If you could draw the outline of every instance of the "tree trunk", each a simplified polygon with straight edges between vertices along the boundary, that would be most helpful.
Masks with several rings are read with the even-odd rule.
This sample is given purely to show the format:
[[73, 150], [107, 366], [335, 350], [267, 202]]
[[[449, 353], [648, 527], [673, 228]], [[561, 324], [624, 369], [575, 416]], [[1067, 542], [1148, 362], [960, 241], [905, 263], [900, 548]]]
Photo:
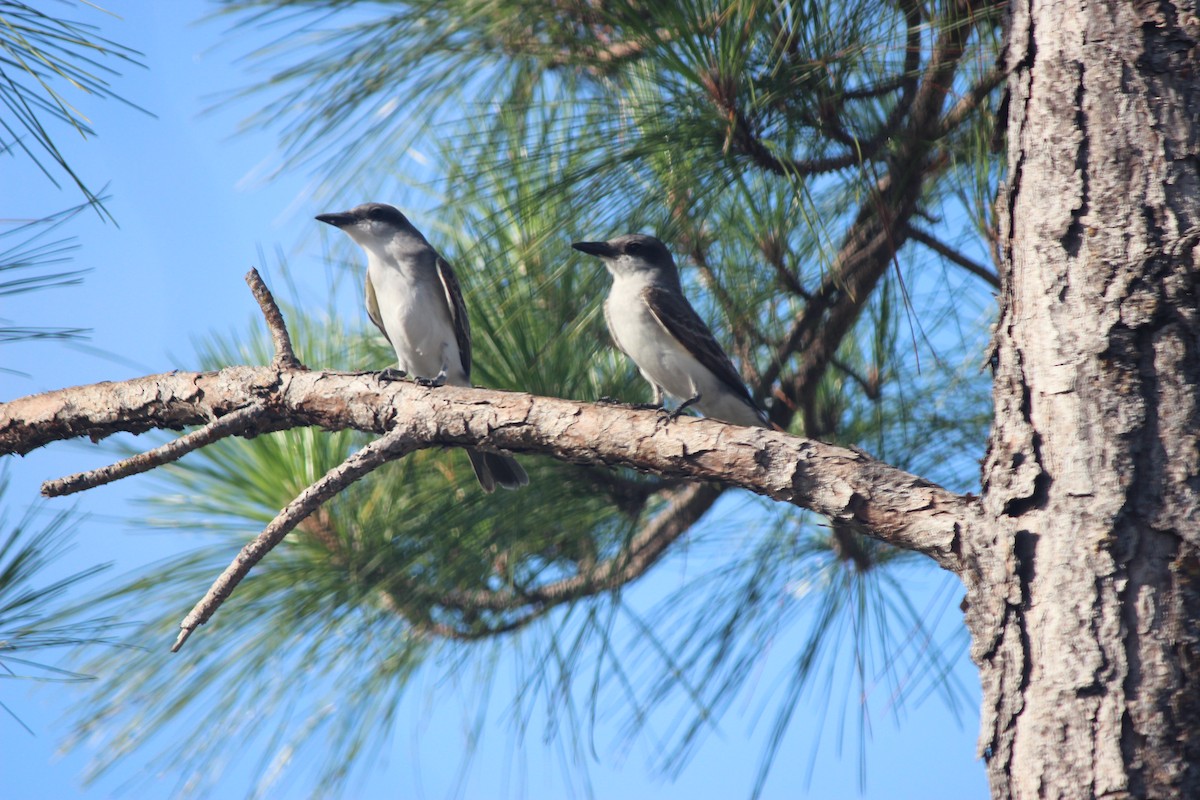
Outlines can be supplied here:
[[997, 204], [1005, 271], [995, 342], [995, 420], [983, 473], [985, 516], [995, 524], [987, 542], [969, 542], [968, 625], [984, 687], [980, 753], [987, 761], [993, 797], [1200, 797], [1200, 450], [1200, 343], [1195, 262], [1200, 210], [1197, 170], [1200, 86], [1194, 54], [1200, 29], [1194, 4], [1023, 0], [1011, 6], [1009, 45], [1008, 179]]

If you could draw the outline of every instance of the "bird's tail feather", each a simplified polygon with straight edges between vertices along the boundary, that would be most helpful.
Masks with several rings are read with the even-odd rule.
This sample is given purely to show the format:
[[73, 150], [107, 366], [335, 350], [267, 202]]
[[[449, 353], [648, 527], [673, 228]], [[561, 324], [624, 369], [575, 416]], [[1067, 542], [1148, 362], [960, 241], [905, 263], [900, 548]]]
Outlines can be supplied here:
[[513, 457], [467, 449], [466, 451], [479, 483], [486, 493], [492, 493], [497, 485], [507, 489], [515, 489], [528, 484], [529, 480], [525, 471]]

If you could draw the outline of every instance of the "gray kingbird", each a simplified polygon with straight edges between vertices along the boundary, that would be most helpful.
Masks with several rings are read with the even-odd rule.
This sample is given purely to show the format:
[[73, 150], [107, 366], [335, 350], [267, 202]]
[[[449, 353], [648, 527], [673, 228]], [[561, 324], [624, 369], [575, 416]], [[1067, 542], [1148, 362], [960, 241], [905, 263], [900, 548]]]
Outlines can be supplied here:
[[655, 405], [662, 405], [664, 391], [681, 402], [675, 414], [692, 405], [706, 416], [739, 425], [767, 427], [766, 417], [753, 400], [736, 369], [711, 332], [684, 296], [675, 262], [665, 245], [655, 237], [630, 233], [605, 242], [576, 242], [572, 248], [601, 258], [614, 280], [604, 306], [606, 323], [619, 349], [629, 356], [653, 388]]
[[[339, 228], [366, 251], [368, 265], [365, 285], [366, 307], [369, 318], [379, 328], [396, 352], [399, 371], [388, 369], [379, 374], [382, 380], [392, 380], [409, 375], [426, 386], [470, 386], [471, 342], [468, 315], [459, 284], [451, 267], [397, 208], [386, 204], [366, 203], [345, 212], [321, 214], [316, 219]], [[497, 485], [509, 489], [528, 484], [528, 476], [512, 457], [465, 449], [483, 491], [491, 493]]]

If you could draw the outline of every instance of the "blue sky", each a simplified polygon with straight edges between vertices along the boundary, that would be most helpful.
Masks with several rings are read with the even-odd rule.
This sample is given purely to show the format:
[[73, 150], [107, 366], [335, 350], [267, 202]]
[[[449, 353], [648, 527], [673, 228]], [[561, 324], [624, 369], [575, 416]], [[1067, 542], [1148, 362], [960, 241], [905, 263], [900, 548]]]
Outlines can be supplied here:
[[[0, 315], [22, 325], [90, 327], [90, 350], [36, 342], [7, 346], [0, 355], [0, 366], [26, 375], [0, 372], [0, 400], [71, 385], [197, 366], [193, 342], [213, 331], [241, 330], [257, 309], [241, 277], [263, 251], [283, 250], [300, 289], [319, 304], [331, 273], [314, 214], [372, 199], [405, 204], [414, 198], [397, 184], [394, 196], [358, 197], [351, 190], [323, 195], [324, 175], [273, 173], [281, 158], [270, 132], [236, 133], [247, 106], [206, 111], [220, 95], [253, 80], [235, 60], [253, 44], [253, 35], [242, 34], [221, 46], [225, 22], [196, 23], [211, 7], [201, 2], [140, 3], [104, 2], [115, 18], [82, 7], [70, 13], [102, 27], [107, 36], [142, 52], [148, 69], [128, 68], [115, 82], [116, 91], [155, 114], [151, 117], [112, 101], [78, 103], [100, 135], [86, 141], [64, 129], [56, 135], [69, 159], [94, 189], [108, 182], [115, 226], [87, 211], [63, 231], [79, 239], [73, 266], [91, 269], [82, 285], [6, 299]], [[503, 703], [494, 698], [464, 784], [457, 785], [466, 730], [477, 709], [427, 675], [406, 699], [395, 734], [361, 784], [359, 797], [445, 797], [456, 785], [464, 798], [567, 796], [578, 783], [562, 777], [579, 766], [535, 725], [517, 741]], [[973, 706], [958, 720], [935, 699], [905, 709], [901, 725], [888, 715], [885, 702], [872, 712], [872, 735], [866, 752], [866, 798], [981, 798], [987, 795], [982, 766], [975, 758], [978, 692], [975, 671], [964, 657], [958, 671], [971, 692]], [[144, 782], [146, 763], [134, 756], [90, 788], [79, 782], [94, 741], [64, 755], [55, 755], [70, 728], [66, 712], [80, 697], [70, 685], [24, 686], [11, 681], [1, 684], [4, 702], [36, 731], [33, 736], [1, 716], [0, 782], [8, 799], [126, 796], [169, 797], [174, 785], [169, 774]], [[666, 782], [648, 766], [647, 738], [619, 747], [619, 720], [601, 721], [596, 754], [586, 765], [596, 797], [723, 798], [746, 795], [772, 718], [758, 714], [769, 694], [765, 688], [731, 710], [676, 781]], [[135, 477], [47, 507], [73, 506], [84, 516], [74, 549], [58, 568], [65, 573], [103, 560], [118, 574], [192, 547], [188, 534], [148, 531], [134, 520], [147, 485]], [[858, 796], [857, 755], [852, 734], [839, 747], [824, 740], [807, 784], [815, 730], [799, 707], [764, 796], [845, 797]], [[113, 455], [85, 443], [57, 444], [9, 464], [12, 482], [6, 501], [18, 509], [35, 500], [40, 481], [108, 463]], [[78, 202], [71, 190], [57, 190], [19, 158], [0, 159], [0, 219], [35, 218]], [[670, 561], [630, 597], [646, 603], [675, 587], [685, 567]], [[243, 796], [253, 782], [246, 770], [234, 767], [218, 783], [220, 795]], [[932, 571], [913, 572], [917, 605], [946, 586]], [[838, 723], [827, 721], [820, 735], [834, 737]], [[288, 792], [307, 797], [306, 784], [296, 782]], [[354, 320], [365, 317], [347, 297]]]

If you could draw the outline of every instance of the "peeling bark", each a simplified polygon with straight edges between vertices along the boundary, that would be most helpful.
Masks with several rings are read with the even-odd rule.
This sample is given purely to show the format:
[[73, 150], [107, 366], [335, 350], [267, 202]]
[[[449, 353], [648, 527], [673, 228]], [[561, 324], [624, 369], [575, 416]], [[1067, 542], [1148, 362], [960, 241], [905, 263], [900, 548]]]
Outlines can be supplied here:
[[115, 433], [198, 425], [253, 405], [261, 408], [242, 436], [313, 424], [329, 430], [353, 429], [380, 434], [401, 430], [421, 447], [453, 445], [525, 453], [544, 453], [572, 463], [632, 467], [670, 477], [719, 482], [810, 509], [898, 546], [928, 554], [946, 569], [958, 570], [961, 532], [977, 522], [978, 500], [961, 496], [855, 451], [781, 433], [686, 417], [667, 424], [658, 412], [489, 390], [448, 387], [429, 389], [404, 381], [382, 387], [373, 375], [236, 367], [208, 373], [169, 373], [118, 383], [102, 383], [31, 396], [0, 405], [0, 454], [24, 453], [54, 441], [86, 436], [96, 441]]

